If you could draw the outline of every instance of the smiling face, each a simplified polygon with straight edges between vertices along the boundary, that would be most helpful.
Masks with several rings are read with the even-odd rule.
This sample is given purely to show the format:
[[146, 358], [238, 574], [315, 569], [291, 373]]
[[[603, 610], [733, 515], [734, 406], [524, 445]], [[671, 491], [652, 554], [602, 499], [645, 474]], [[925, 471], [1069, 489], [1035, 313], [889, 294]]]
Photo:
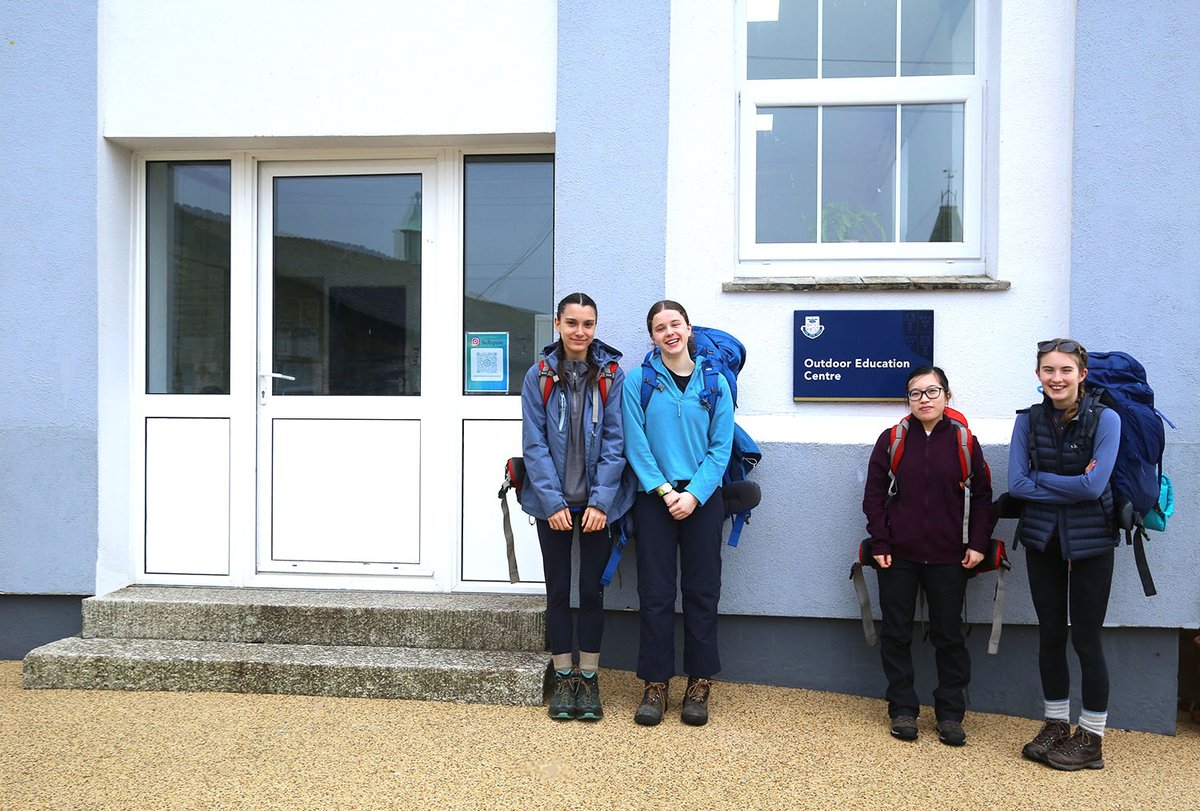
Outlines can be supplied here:
[[692, 333], [691, 327], [684, 316], [678, 311], [670, 309], [665, 309], [653, 316], [650, 326], [650, 333], [654, 344], [658, 347], [665, 358], [678, 358], [688, 352], [688, 341]]
[[590, 346], [595, 336], [597, 319], [594, 307], [571, 303], [565, 306], [559, 316], [554, 319], [554, 326], [561, 336], [565, 357], [569, 360], [585, 360]]
[[[911, 413], [928, 429], [937, 423], [943, 416], [950, 394], [936, 373], [931, 372], [910, 379], [908, 383], [909, 401]], [[918, 399], [912, 400], [912, 392], [919, 392]], [[937, 390], [935, 397], [924, 392]]]
[[1051, 401], [1055, 408], [1065, 409], [1078, 400], [1080, 383], [1087, 377], [1087, 369], [1082, 367], [1076, 354], [1056, 350], [1045, 353], [1039, 357], [1037, 375], [1045, 394]]

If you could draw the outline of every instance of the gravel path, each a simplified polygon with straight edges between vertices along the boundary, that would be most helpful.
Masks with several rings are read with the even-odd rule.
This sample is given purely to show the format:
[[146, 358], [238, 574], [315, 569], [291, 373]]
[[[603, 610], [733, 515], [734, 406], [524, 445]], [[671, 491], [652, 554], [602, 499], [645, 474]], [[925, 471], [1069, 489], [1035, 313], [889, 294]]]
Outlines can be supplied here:
[[670, 715], [657, 729], [632, 724], [641, 684], [627, 671], [602, 672], [607, 718], [599, 723], [551, 722], [541, 709], [423, 702], [257, 695], [22, 690], [20, 662], [0, 662], [0, 809], [407, 809], [411, 808], [632, 809], [936, 809], [1030, 808], [1193, 809], [1200, 806], [1200, 729], [1181, 717], [1177, 737], [1110, 730], [1105, 740], [1105, 770], [1063, 774], [1019, 758], [1019, 749], [1037, 730], [1036, 722], [1001, 715], [971, 714], [967, 717], [968, 745], [958, 750], [939, 744], [926, 711], [918, 743], [895, 742], [887, 733], [882, 701], [833, 694], [751, 685], [716, 684], [708, 727], [688, 728], [677, 720], [682, 681], [672, 682]]

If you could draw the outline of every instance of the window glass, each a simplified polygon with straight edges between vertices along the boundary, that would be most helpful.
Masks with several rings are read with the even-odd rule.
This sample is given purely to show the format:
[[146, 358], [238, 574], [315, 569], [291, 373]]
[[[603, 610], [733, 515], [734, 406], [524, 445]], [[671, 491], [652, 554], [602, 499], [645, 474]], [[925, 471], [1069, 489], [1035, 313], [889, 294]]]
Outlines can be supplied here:
[[901, 114], [902, 185], [901, 212], [901, 230], [905, 242], [957, 242], [963, 240], [962, 203], [964, 104], [930, 104], [926, 105], [904, 105]]
[[896, 0], [825, 0], [823, 20], [823, 45], [822, 76], [829, 78], [896, 76]]
[[974, 0], [904, 0], [901, 9], [901, 76], [969, 75], [974, 73]]
[[822, 198], [822, 242], [885, 242], [893, 240], [895, 180], [895, 105], [830, 107], [823, 108]]
[[773, 6], [764, 14], [758, 15], [756, 5], [752, 2], [748, 5], [747, 34], [747, 79], [794, 79], [813, 78], [817, 76], [817, 0], [779, 0], [777, 9]]
[[525, 372], [553, 337], [553, 194], [554, 174], [553, 155], [489, 155], [465, 157], [464, 222], [464, 331], [469, 332], [499, 332], [508, 334], [509, 360], [509, 393], [519, 393]]
[[230, 231], [231, 171], [229, 162], [148, 162], [147, 166], [146, 243], [146, 304], [147, 394], [228, 394], [230, 381]]
[[792, 243], [815, 242], [817, 230], [817, 107], [759, 107], [758, 112], [756, 187], [756, 242], [761, 243]]
[[421, 392], [421, 178], [420, 174], [278, 177], [274, 179], [272, 371], [294, 378], [273, 380], [275, 395], [415, 395]]

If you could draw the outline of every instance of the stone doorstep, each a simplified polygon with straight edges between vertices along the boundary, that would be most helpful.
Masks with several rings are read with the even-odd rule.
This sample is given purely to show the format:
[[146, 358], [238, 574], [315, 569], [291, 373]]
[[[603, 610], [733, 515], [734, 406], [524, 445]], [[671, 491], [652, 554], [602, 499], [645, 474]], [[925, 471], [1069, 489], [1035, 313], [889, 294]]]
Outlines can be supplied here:
[[92, 638], [112, 637], [335, 646], [355, 645], [389, 647], [457, 648], [483, 650], [543, 651], [545, 647], [544, 599], [536, 596], [298, 590], [133, 586], [83, 601], [83, 637]]
[[414, 648], [257, 644], [179, 640], [93, 639], [71, 637], [34, 649], [24, 659], [24, 686], [28, 689], [61, 689], [226, 692], [407, 699], [536, 706], [542, 703], [547, 653]]

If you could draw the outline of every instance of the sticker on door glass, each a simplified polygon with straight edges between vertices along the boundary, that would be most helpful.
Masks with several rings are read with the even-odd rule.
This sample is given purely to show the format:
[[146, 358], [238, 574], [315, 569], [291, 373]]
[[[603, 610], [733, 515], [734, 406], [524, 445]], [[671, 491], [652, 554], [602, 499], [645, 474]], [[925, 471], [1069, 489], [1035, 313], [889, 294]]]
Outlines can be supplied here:
[[465, 391], [470, 392], [508, 392], [508, 374], [509, 334], [505, 332], [467, 332], [465, 338], [466, 366], [466, 380]]

